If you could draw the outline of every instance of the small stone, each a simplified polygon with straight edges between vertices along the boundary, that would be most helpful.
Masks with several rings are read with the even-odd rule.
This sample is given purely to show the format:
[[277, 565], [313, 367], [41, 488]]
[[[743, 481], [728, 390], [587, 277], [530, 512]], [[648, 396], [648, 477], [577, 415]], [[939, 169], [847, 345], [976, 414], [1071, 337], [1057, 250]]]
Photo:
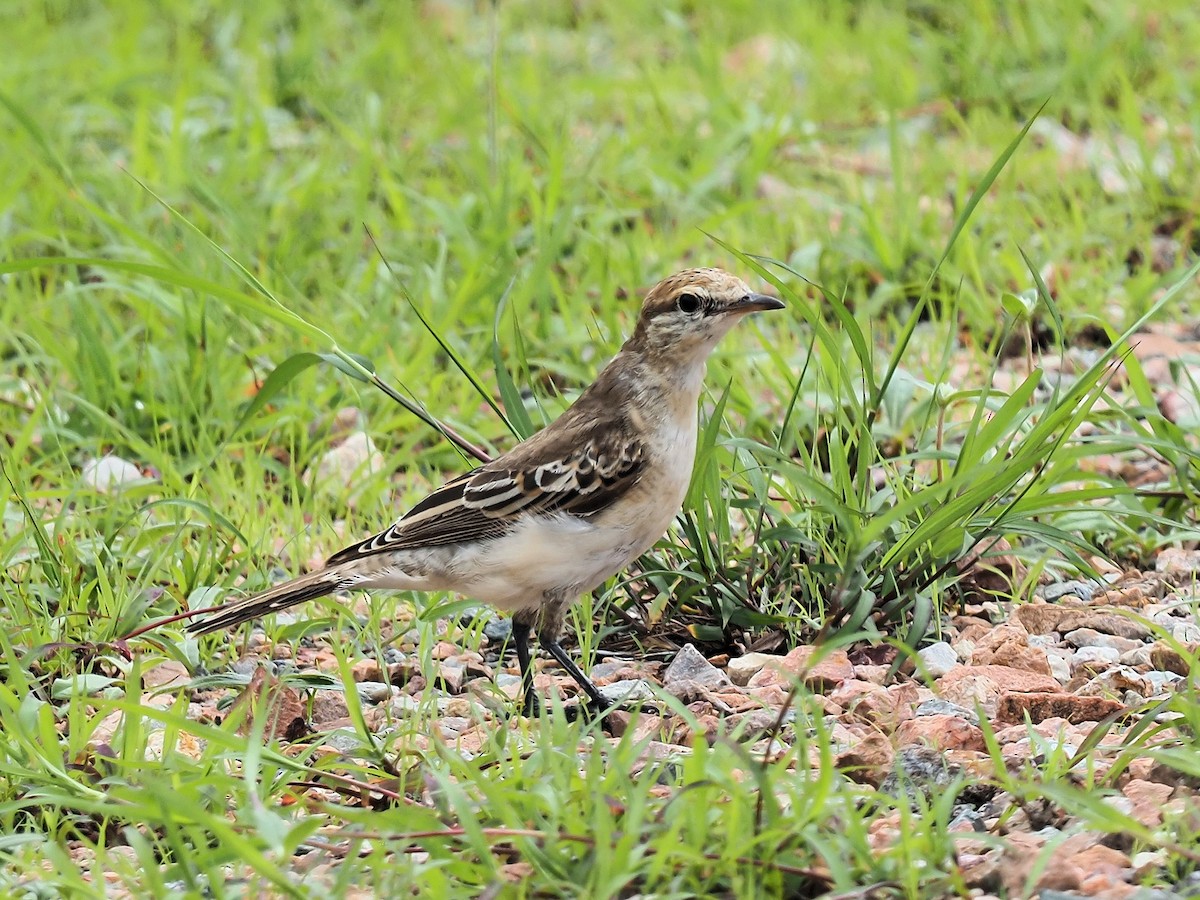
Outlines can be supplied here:
[[1123, 697], [1128, 692], [1134, 693], [1139, 700], [1151, 694], [1153, 690], [1150, 683], [1137, 671], [1126, 666], [1117, 665], [1097, 674], [1076, 691], [1081, 696], [1092, 696]]
[[1078, 580], [1069, 580], [1044, 586], [1040, 591], [1042, 598], [1048, 602], [1053, 602], [1065, 596], [1072, 595], [1086, 602], [1092, 599], [1096, 589], [1093, 584]]
[[1163, 574], [1176, 583], [1182, 583], [1196, 580], [1196, 576], [1200, 574], [1200, 550], [1186, 550], [1179, 548], [1164, 548], [1157, 556], [1155, 565], [1156, 571]]
[[663, 675], [663, 684], [666, 689], [673, 692], [684, 682], [693, 682], [707, 688], [714, 688], [729, 684], [730, 680], [724, 672], [714, 666], [691, 644], [686, 644], [681, 648]]
[[1122, 793], [1132, 804], [1132, 816], [1143, 825], [1151, 829], [1156, 828], [1163, 820], [1163, 807], [1175, 789], [1171, 785], [1139, 779], [1132, 779], [1122, 788]]
[[1070, 665], [1073, 674], [1085, 667], [1098, 671], [1118, 663], [1121, 653], [1115, 649], [1107, 647], [1082, 647], [1072, 654]]
[[349, 433], [335, 446], [324, 453], [315, 464], [303, 472], [302, 481], [315, 492], [330, 493], [349, 491], [352, 506], [361, 491], [360, 485], [370, 474], [384, 471], [386, 459], [365, 431], [357, 430]]
[[1190, 621], [1184, 621], [1176, 624], [1172, 627], [1171, 632], [1173, 639], [1181, 643], [1193, 643], [1200, 642], [1200, 624]]
[[361, 659], [352, 664], [351, 669], [351, 677], [356, 682], [381, 682], [387, 680], [381, 671], [378, 662], [373, 659]]
[[461, 693], [466, 677], [466, 665], [460, 661], [455, 659], [447, 659], [440, 662], [438, 666], [438, 679], [447, 691], [454, 694]]
[[959, 663], [959, 659], [953, 647], [945, 641], [939, 641], [917, 651], [917, 655], [920, 660], [920, 667], [932, 678], [939, 678], [946, 674]]
[[993, 665], [998, 665], [1046, 675], [1054, 675], [1049, 663], [1047, 651], [1040, 647], [1029, 646], [1023, 642], [1009, 641], [997, 648], [988, 662]]
[[936, 698], [925, 701], [916, 707], [915, 716], [947, 715], [963, 719], [974, 725], [978, 725], [979, 721], [977, 714], [973, 711], [940, 698]]
[[1113, 607], [1101, 608], [1071, 609], [1059, 622], [1056, 630], [1066, 633], [1083, 628], [1089, 628], [1107, 634], [1120, 636], [1141, 641], [1149, 638], [1151, 633], [1148, 625], [1132, 616], [1114, 611]]
[[947, 787], [956, 777], [956, 769], [947, 762], [944, 754], [937, 749], [925, 746], [911, 746], [900, 750], [895, 757], [895, 769], [884, 780], [880, 787], [882, 792], [896, 796], [914, 798], [915, 788], [930, 798], [937, 790]]
[[[1184, 677], [1190, 676], [1191, 661], [1172, 646], [1164, 642], [1156, 642], [1151, 648], [1151, 662], [1155, 670], [1171, 672]], [[1194, 653], [1194, 648], [1187, 648], [1189, 654]]]
[[497, 644], [501, 644], [508, 640], [512, 632], [512, 622], [510, 618], [496, 616], [489, 619], [484, 626], [483, 632], [490, 642]]
[[359, 695], [364, 701], [371, 703], [378, 703], [390, 699], [396, 690], [391, 684], [377, 681], [363, 681], [356, 684]]
[[772, 661], [750, 679], [747, 686], [754, 688], [775, 685], [788, 685], [796, 678], [802, 676], [806, 686], [815, 691], [826, 691], [854, 677], [854, 668], [846, 651], [842, 649], [828, 650], [822, 647], [819, 652], [813, 646], [802, 646], [794, 649], [785, 656]]
[[885, 688], [870, 682], [851, 679], [834, 688], [828, 695], [828, 699], [843, 708], [849, 717], [861, 719], [878, 725], [893, 723], [898, 719], [895, 697]]
[[781, 656], [757, 652], [752, 652], [730, 659], [726, 667], [726, 673], [735, 685], [746, 686], [751, 678], [756, 674], [769, 662], [782, 660]]
[[622, 705], [639, 701], [652, 700], [655, 696], [653, 686], [645, 680], [628, 679], [615, 682], [597, 688], [605, 701], [613, 705]]
[[86, 487], [105, 493], [117, 492], [129, 485], [146, 480], [137, 466], [117, 456], [111, 454], [85, 462], [81, 470], [81, 480]]
[[935, 714], [906, 720], [900, 723], [895, 732], [895, 740], [898, 746], [904, 747], [915, 745], [931, 746], [941, 750], [984, 750], [983, 735], [979, 728], [963, 718], [953, 715]]
[[142, 676], [143, 688], [148, 690], [159, 688], [181, 688], [187, 686], [191, 679], [190, 673], [182, 663], [174, 660], [165, 660], [143, 671]]
[[1142, 669], [1152, 668], [1152, 660], [1151, 645], [1141, 644], [1137, 648], [1122, 653], [1119, 659], [1120, 664]]
[[1051, 718], [1062, 718], [1073, 724], [1098, 721], [1126, 707], [1118, 701], [1102, 697], [1083, 697], [1064, 692], [1028, 693], [1007, 692], [1002, 694], [997, 703], [996, 720], [1002, 724], [1014, 724], [1024, 722], [1027, 715], [1031, 722], [1038, 723]]
[[[1131, 865], [1134, 877], [1139, 879], [1149, 876], [1166, 865], [1168, 861], [1166, 850], [1136, 852], [1131, 858]], [[1131, 896], [1128, 900], [1178, 900], [1178, 895], [1164, 890], [1145, 888]]]
[[968, 708], [974, 708], [976, 703], [981, 704], [988, 713], [994, 710], [997, 698], [1005, 691], [1032, 692], [1061, 690], [1059, 683], [1048, 675], [1028, 672], [1005, 666], [992, 665], [972, 666], [959, 665], [952, 670], [938, 683], [938, 690], [944, 699]]
[[1049, 667], [1051, 675], [1061, 684], [1065, 684], [1071, 679], [1071, 669], [1069, 659], [1058, 650], [1047, 654], [1047, 663]]
[[1142, 676], [1149, 685], [1152, 694], [1158, 694], [1174, 689], [1184, 677], [1174, 672], [1153, 671], [1142, 672]]
[[1057, 630], [1060, 621], [1076, 610], [1070, 607], [1036, 602], [1019, 604], [1013, 609], [1011, 620], [1022, 626], [1030, 634], [1048, 634]]
[[1090, 628], [1080, 628], [1065, 634], [1064, 639], [1067, 643], [1077, 648], [1092, 647], [1101, 647], [1115, 649], [1121, 654], [1144, 646], [1144, 642], [1114, 635], [1104, 634]]
[[474, 725], [473, 720], [468, 717], [458, 716], [444, 716], [437, 721], [446, 737], [451, 738], [460, 734], [466, 731]]
[[843, 749], [836, 751], [834, 757], [835, 765], [855, 781], [878, 787], [888, 775], [892, 767], [895, 752], [886, 737], [876, 729], [866, 730], [856, 741], [847, 742]]

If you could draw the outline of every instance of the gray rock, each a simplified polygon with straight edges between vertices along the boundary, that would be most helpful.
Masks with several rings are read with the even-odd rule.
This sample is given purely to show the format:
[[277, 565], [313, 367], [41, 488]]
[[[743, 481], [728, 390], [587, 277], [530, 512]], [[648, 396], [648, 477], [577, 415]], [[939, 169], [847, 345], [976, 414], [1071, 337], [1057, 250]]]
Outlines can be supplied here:
[[439, 724], [444, 734], [448, 737], [456, 736], [467, 730], [473, 725], [473, 721], [467, 717], [455, 716], [446, 716], [439, 719]]
[[1146, 668], [1152, 666], [1151, 650], [1151, 646], [1144, 644], [1136, 648], [1120, 655], [1119, 662], [1123, 665]]
[[391, 685], [386, 683], [370, 681], [358, 682], [356, 687], [360, 697], [365, 701], [371, 703], [379, 703], [389, 699], [398, 690]]
[[726, 674], [707, 661], [693, 645], [689, 644], [682, 647], [665, 672], [663, 678], [664, 686], [669, 690], [683, 682], [694, 682], [707, 688], [714, 688], [731, 683]]
[[915, 716], [949, 715], [966, 720], [973, 725], [978, 725], [979, 721], [977, 714], [971, 710], [959, 705], [940, 698], [934, 698], [920, 703], [915, 710]]
[[629, 679], [612, 683], [598, 688], [605, 701], [614, 705], [620, 705], [640, 701], [650, 700], [654, 698], [654, 691], [652, 686], [649, 682], [639, 679]]
[[1064, 640], [1076, 648], [1089, 647], [1104, 647], [1114, 649], [1121, 653], [1128, 652], [1144, 645], [1144, 642], [1115, 635], [1105, 634], [1090, 628], [1079, 628], [1064, 635]]
[[1112, 648], [1104, 647], [1082, 647], [1074, 652], [1071, 657], [1070, 664], [1073, 673], [1083, 666], [1088, 665], [1106, 666], [1118, 663], [1120, 656], [1120, 652]]
[[511, 619], [502, 617], [491, 617], [484, 626], [483, 631], [484, 635], [492, 642], [497, 643], [502, 643], [510, 638], [512, 631], [512, 623]]
[[1094, 584], [1078, 580], [1070, 580], [1044, 586], [1040, 592], [1042, 597], [1049, 603], [1068, 595], [1072, 595], [1086, 601], [1092, 598], [1096, 589]]
[[1152, 691], [1156, 694], [1175, 689], [1184, 678], [1175, 672], [1151, 670], [1141, 673], [1141, 677], [1149, 684]]
[[945, 641], [940, 641], [917, 650], [917, 655], [920, 660], [920, 668], [934, 678], [942, 677], [959, 664], [959, 658], [953, 647]]

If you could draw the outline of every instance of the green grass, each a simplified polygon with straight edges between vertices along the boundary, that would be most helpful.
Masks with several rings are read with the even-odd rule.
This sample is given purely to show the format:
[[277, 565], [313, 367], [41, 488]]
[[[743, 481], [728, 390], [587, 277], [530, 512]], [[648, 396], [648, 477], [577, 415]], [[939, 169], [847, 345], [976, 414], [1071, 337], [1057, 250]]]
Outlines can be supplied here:
[[[766, 626], [805, 641], [835, 612], [850, 636], [890, 627], [913, 643], [938, 622], [963, 557], [1003, 536], [1035, 570], [1076, 571], [1089, 546], [1134, 562], [1164, 544], [1194, 539], [1195, 440], [1161, 418], [1135, 364], [1120, 406], [1095, 404], [1122, 345], [1057, 388], [1038, 372], [1009, 389], [989, 386], [1001, 345], [1022, 332], [1012, 294], [1031, 300], [1034, 330], [1057, 350], [1099, 330], [1114, 339], [1148, 313], [1164, 323], [1194, 320], [1196, 228], [1200, 14], [1181, 0], [1138, 13], [1120, 4], [623, 3], [221, 4], [45, 1], [0, 12], [0, 357], [0, 422], [7, 503], [0, 529], [4, 681], [0, 688], [0, 884], [13, 893], [101, 895], [105, 870], [122, 885], [193, 895], [399, 893], [539, 895], [805, 895], [814, 868], [838, 890], [885, 881], [907, 898], [958, 893], [948, 806], [915, 813], [832, 770], [821, 719], [800, 699], [781, 760], [760, 763], [761, 747], [729, 739], [641, 769], [632, 737], [613, 742], [556, 714], [496, 732], [476, 758], [429, 740], [432, 705], [374, 735], [351, 702], [354, 751], [334, 759], [311, 749], [292, 759], [257, 733], [189, 719], [185, 690], [166, 709], [142, 695], [140, 673], [161, 658], [217, 673], [238, 651], [232, 642], [185, 640], [176, 624], [122, 643], [133, 628], [234, 588], [251, 590], [339, 549], [466, 464], [452, 444], [370, 385], [299, 353], [354, 354], [438, 419], [495, 454], [526, 432], [554, 417], [628, 333], [643, 288], [684, 265], [715, 264], [776, 281], [791, 309], [732, 334], [711, 363], [697, 476], [681, 524], [625, 583], [577, 609], [605, 626], [583, 649], [626, 629], [613, 604], [719, 646]], [[299, 474], [328, 448], [333, 410], [358, 405], [388, 462], [356, 499], [309, 491]], [[380, 653], [397, 602], [374, 597], [365, 620], [336, 619], [346, 641], [330, 641], [334, 605], [312, 604], [299, 624], [267, 623], [270, 637], [332, 642], [342, 665]], [[1149, 449], [1171, 462], [1178, 499], [1147, 498], [1082, 471], [1091, 456]], [[311, 807], [287, 786], [331, 771], [396, 788], [395, 760], [426, 791], [364, 808], [354, 792]], [[152, 478], [113, 496], [82, 487], [80, 466], [107, 451], [137, 462]], [[1005, 788], [1049, 795], [1104, 831], [1129, 823], [1042, 773]], [[1150, 729], [1127, 752], [1151, 752], [1186, 772], [1187, 752]], [[893, 813], [912, 818], [896, 847], [872, 848], [870, 823]], [[1187, 846], [1196, 826], [1183, 816], [1144, 846]], [[970, 384], [951, 375], [960, 334], [982, 374]], [[118, 711], [124, 724], [100, 741], [96, 729]], [[1060, 127], [1091, 141], [1066, 153]], [[416, 618], [428, 654], [435, 616]], [[1194, 718], [1188, 690], [1175, 711]]]

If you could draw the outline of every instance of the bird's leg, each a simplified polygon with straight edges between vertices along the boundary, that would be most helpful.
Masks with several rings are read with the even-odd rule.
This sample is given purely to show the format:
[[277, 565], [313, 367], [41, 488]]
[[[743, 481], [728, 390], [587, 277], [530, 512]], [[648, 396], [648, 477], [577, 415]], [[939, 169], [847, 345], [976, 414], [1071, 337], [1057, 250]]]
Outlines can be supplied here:
[[589, 704], [597, 714], [608, 709], [611, 705], [574, 662], [556, 638], [547, 634], [539, 636], [539, 643], [568, 673], [577, 683], [589, 699]]
[[539, 643], [567, 672], [577, 683], [589, 699], [588, 705], [597, 715], [608, 709], [611, 704], [605, 700], [596, 687], [584, 674], [567, 653], [559, 642], [568, 605], [567, 599], [552, 593], [547, 593], [540, 611], [537, 628]]
[[521, 678], [523, 699], [523, 714], [528, 717], [534, 716], [538, 714], [539, 705], [533, 682], [533, 673], [529, 642], [531, 630], [531, 623], [519, 613], [513, 619], [511, 632], [516, 651]]

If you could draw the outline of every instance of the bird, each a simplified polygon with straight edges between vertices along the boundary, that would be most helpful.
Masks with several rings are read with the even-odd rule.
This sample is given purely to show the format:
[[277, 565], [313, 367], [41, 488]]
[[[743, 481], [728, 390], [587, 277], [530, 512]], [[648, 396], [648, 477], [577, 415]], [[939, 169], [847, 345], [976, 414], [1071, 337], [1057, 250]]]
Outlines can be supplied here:
[[513, 614], [511, 632], [520, 670], [524, 715], [536, 715], [539, 707], [533, 680], [530, 635], [536, 633], [539, 645], [577, 682], [592, 712], [603, 713], [610, 705], [559, 643], [570, 604], [628, 566], [661, 539], [681, 508], [689, 486], [697, 444], [698, 404], [709, 356], [723, 336], [748, 313], [786, 308], [778, 298], [754, 292], [742, 279], [715, 267], [681, 271], [656, 284], [645, 297], [633, 333], [596, 378], [557, 419], [502, 455], [451, 480], [424, 498], [387, 528], [331, 555], [321, 569], [214, 608], [187, 626], [190, 632], [206, 635], [336, 592], [376, 589], [455, 592]]

